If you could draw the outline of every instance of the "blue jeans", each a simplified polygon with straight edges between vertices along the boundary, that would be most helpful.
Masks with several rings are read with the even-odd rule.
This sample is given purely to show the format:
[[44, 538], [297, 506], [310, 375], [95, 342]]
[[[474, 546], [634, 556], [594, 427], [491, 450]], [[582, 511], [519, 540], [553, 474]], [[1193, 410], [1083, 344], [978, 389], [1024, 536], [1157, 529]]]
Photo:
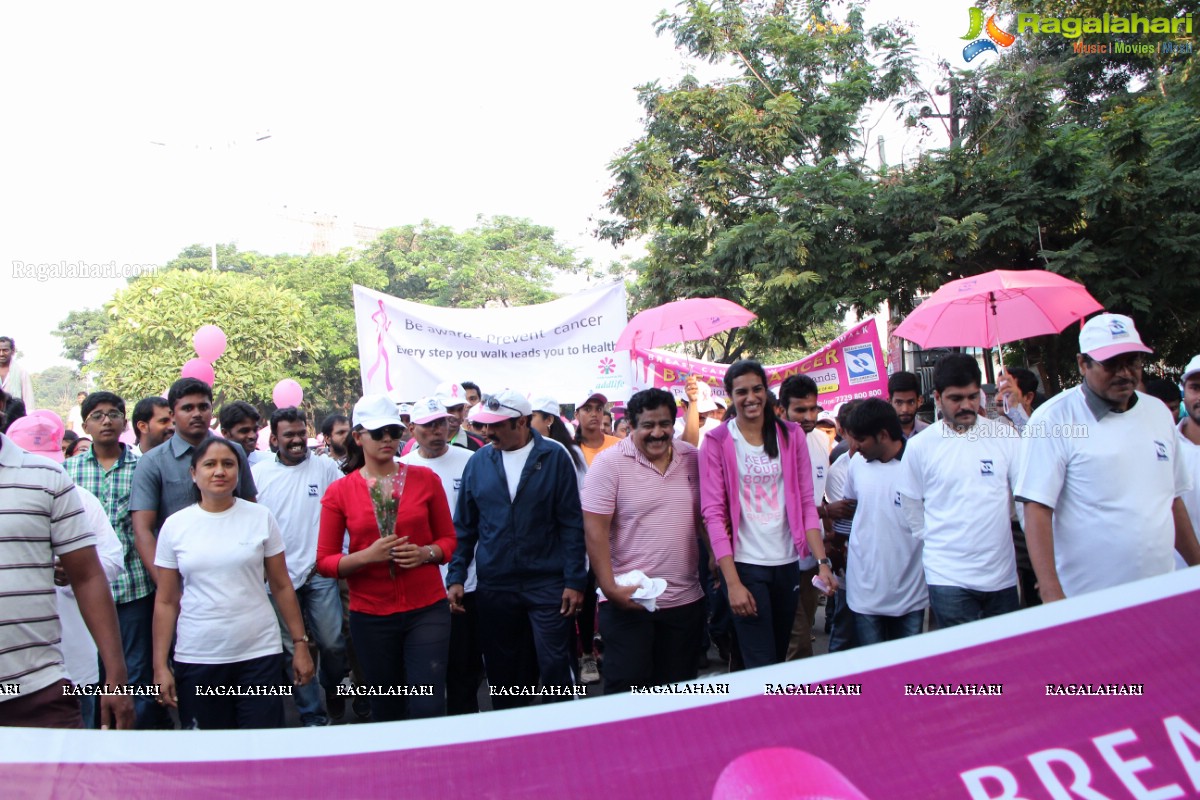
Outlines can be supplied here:
[[865, 646], [917, 635], [922, 631], [925, 611], [922, 609], [898, 616], [873, 615], [856, 612], [854, 616], [858, 646]]
[[930, 584], [928, 587], [930, 603], [940, 629], [1019, 610], [1020, 606], [1019, 594], [1016, 585], [997, 591], [977, 591], [960, 587]]
[[[129, 685], [153, 685], [153, 619], [155, 596], [153, 592], [147, 596], [131, 602], [117, 604], [116, 608]], [[173, 723], [165, 708], [159, 705], [155, 697], [138, 696], [133, 698], [135, 711], [135, 726], [137, 730], [158, 729], [174, 729]], [[105, 683], [105, 671], [102, 660], [99, 666], [100, 684]]]
[[[321, 688], [332, 695], [347, 672], [346, 645], [342, 633], [342, 610], [337, 579], [324, 577], [314, 573], [305, 584], [295, 591], [304, 619], [305, 631], [317, 648], [319, 666], [318, 679], [294, 688], [293, 698], [303, 726], [328, 724], [328, 716], [322, 707]], [[272, 595], [271, 599], [281, 626], [286, 659], [289, 669], [293, 652], [292, 638]]]
[[[492, 687], [522, 687], [528, 684], [539, 673], [542, 686], [574, 687], [575, 683], [569, 644], [573, 620], [561, 614], [563, 587], [562, 583], [528, 591], [502, 591], [485, 589], [482, 585], [476, 590], [482, 646], [488, 682]], [[491, 698], [494, 709], [499, 710], [530, 705], [531, 696], [498, 695]], [[531, 668], [527, 655], [530, 640], [536, 653], [536, 674]], [[568, 695], [545, 695], [542, 702], [570, 700]]]
[[432, 687], [432, 693], [410, 696], [373, 696], [369, 698], [373, 721], [380, 722], [441, 716], [446, 714], [446, 681], [451, 625], [448, 601], [443, 599], [427, 607], [386, 615], [373, 615], [355, 611], [350, 612], [351, 633], [366, 686], [375, 687], [408, 686], [419, 692], [419, 687]]
[[[784, 662], [793, 624], [799, 602], [799, 589], [800, 571], [797, 562], [775, 566], [764, 566], [734, 562], [740, 581], [754, 598], [757, 614], [750, 617], [732, 616], [745, 668], [749, 669]], [[728, 588], [723, 582], [722, 591], [728, 600]]]
[[[856, 613], [848, 606], [845, 578], [844, 574], [838, 576], [839, 588], [835, 591], [834, 600], [833, 623], [827, 652], [838, 652], [852, 649], [858, 645], [857, 631], [855, 621]], [[830, 613], [828, 604], [825, 613]]]

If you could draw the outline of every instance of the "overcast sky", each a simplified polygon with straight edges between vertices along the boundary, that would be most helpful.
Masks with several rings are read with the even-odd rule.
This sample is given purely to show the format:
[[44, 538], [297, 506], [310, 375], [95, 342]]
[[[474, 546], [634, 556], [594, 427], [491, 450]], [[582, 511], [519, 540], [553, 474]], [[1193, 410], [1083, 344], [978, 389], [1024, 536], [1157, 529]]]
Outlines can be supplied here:
[[[308, 228], [293, 219], [335, 214], [340, 223], [383, 227], [429, 220], [462, 228], [473, 224], [477, 214], [522, 216], [557, 229], [560, 240], [603, 263], [619, 255], [590, 236], [610, 182], [605, 165], [642, 130], [634, 86], [656, 79], [669, 82], [681, 76], [687, 64], [652, 27], [663, 0], [612, 0], [598, 4], [519, 0], [504, 3], [469, 1], [451, 4], [239, 3], [6, 4], [0, 14], [0, 103], [7, 113], [0, 129], [3, 187], [0, 197], [0, 271], [5, 289], [0, 333], [14, 336], [27, 366], [36, 371], [60, 362], [60, 341], [49, 334], [70, 309], [98, 307], [125, 283], [121, 279], [47, 280], [19, 277], [18, 265], [61, 262], [163, 264], [189, 243], [236, 240], [242, 249], [301, 252]], [[874, 2], [868, 14], [877, 21], [899, 13], [915, 23], [925, 63], [960, 56], [967, 18], [965, 1], [919, 3]], [[888, 161], [914, 156], [920, 144], [888, 133]], [[876, 134], [893, 125], [890, 113]]]

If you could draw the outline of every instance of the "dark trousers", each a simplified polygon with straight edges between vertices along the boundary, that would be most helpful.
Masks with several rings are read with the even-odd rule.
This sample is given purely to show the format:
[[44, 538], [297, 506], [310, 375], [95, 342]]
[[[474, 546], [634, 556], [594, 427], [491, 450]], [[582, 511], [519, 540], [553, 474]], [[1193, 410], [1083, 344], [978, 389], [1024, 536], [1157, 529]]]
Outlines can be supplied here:
[[698, 673], [698, 657], [704, 634], [707, 600], [701, 599], [679, 607], [659, 609], [653, 612], [629, 611], [617, 608], [610, 602], [600, 603], [600, 631], [605, 643], [604, 694], [628, 692], [632, 686], [652, 686], [694, 680]]
[[451, 627], [447, 673], [447, 713], [451, 715], [479, 713], [478, 691], [484, 679], [484, 669], [476, 593], [472, 592], [463, 595], [464, 614], [451, 614]]
[[1018, 610], [1020, 606], [1019, 595], [1016, 585], [998, 591], [977, 591], [955, 586], [935, 585], [928, 585], [930, 606], [936, 618], [939, 629], [974, 621]]
[[370, 696], [373, 721], [378, 722], [441, 716], [446, 714], [446, 679], [450, 640], [451, 623], [448, 601], [444, 599], [424, 608], [387, 615], [373, 615], [350, 611], [350, 626], [365, 685], [371, 687], [411, 687], [408, 691], [417, 692], [426, 691], [420, 687], [432, 687], [432, 694]]
[[813, 653], [812, 642], [812, 633], [818, 601], [819, 591], [812, 583], [812, 579], [819, 574], [819, 566], [800, 571], [799, 596], [798, 608], [793, 623], [786, 657], [787, 661], [811, 657]]
[[[571, 687], [575, 685], [569, 642], [574, 620], [561, 614], [563, 586], [559, 584], [528, 591], [495, 591], [480, 587], [477, 591], [482, 644], [488, 681], [492, 687], [511, 687], [532, 686], [527, 644], [532, 639], [541, 685]], [[492, 701], [496, 710], [529, 705], [532, 698], [528, 696], [493, 696]], [[543, 702], [570, 699], [569, 693], [561, 696], [545, 696]]]
[[28, 694], [20, 695], [0, 703], [0, 727], [18, 726], [23, 727], [57, 728], [76, 729], [84, 727], [81, 715], [79, 697], [64, 694], [64, 690], [72, 685], [68, 680], [60, 680], [40, 690]]
[[1037, 589], [1037, 581], [1028, 552], [1025, 534], [1019, 523], [1015, 520], [1010, 523], [1014, 542], [1020, 598], [1022, 608], [1032, 607], [1041, 604], [1040, 594]]
[[179, 702], [179, 714], [182, 728], [207, 730], [230, 729], [279, 728], [284, 726], [284, 697], [279, 695], [259, 696], [199, 696], [197, 687], [276, 687], [286, 685], [282, 653], [225, 664], [191, 664], [175, 661], [176, 690]]
[[583, 598], [580, 612], [576, 619], [576, 628], [572, 629], [573, 634], [577, 632], [577, 640], [571, 650], [573, 655], [577, 653], [580, 657], [593, 655], [596, 631], [597, 607], [596, 583], [594, 573], [589, 569], [587, 575], [587, 581], [583, 593]]
[[859, 646], [865, 646], [917, 635], [921, 633], [926, 610], [922, 609], [898, 616], [875, 615], [855, 613], [856, 632]]
[[[126, 603], [117, 604], [116, 608], [129, 685], [153, 685], [153, 666], [152, 627], [155, 596], [153, 592], [145, 597]], [[174, 725], [164, 706], [159, 705], [153, 696], [135, 696], [133, 700], [135, 711], [135, 727], [140, 730], [151, 729], [173, 729]], [[99, 665], [99, 682], [104, 685], [106, 676], [102, 660]]]
[[[786, 565], [769, 566], [735, 563], [739, 579], [754, 598], [757, 614], [749, 617], [732, 616], [745, 668], [749, 669], [784, 662], [799, 601], [799, 584], [800, 572], [797, 561]], [[728, 599], [728, 587], [723, 584], [722, 589]]]
[[833, 621], [828, 648], [828, 652], [838, 652], [851, 649], [857, 646], [856, 615], [848, 605], [844, 574], [838, 576], [839, 587], [833, 596], [827, 600], [826, 615], [833, 614]]

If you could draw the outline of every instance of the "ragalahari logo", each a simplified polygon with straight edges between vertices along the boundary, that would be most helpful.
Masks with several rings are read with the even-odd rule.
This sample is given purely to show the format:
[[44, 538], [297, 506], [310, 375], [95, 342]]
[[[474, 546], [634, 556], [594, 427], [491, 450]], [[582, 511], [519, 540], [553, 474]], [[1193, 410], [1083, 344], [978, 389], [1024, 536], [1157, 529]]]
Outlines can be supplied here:
[[[961, 38], [970, 42], [963, 50], [963, 57], [965, 61], [970, 62], [982, 53], [989, 51], [998, 53], [997, 45], [1004, 48], [1011, 46], [1015, 42], [1016, 37], [1000, 28], [996, 22], [995, 15], [990, 15], [984, 25], [984, 14], [982, 10], [972, 6], [968, 9], [970, 21], [968, 33]], [[986, 31], [986, 38], [979, 37]]]

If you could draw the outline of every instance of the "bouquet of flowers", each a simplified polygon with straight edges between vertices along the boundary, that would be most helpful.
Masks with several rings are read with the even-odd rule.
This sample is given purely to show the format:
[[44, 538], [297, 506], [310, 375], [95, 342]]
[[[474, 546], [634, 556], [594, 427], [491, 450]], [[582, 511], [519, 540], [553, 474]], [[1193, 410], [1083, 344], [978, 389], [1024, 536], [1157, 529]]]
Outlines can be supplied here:
[[[395, 475], [381, 478], [366, 478], [381, 539], [395, 533], [399, 495]], [[388, 565], [390, 577], [395, 578], [395, 563], [389, 560]]]

